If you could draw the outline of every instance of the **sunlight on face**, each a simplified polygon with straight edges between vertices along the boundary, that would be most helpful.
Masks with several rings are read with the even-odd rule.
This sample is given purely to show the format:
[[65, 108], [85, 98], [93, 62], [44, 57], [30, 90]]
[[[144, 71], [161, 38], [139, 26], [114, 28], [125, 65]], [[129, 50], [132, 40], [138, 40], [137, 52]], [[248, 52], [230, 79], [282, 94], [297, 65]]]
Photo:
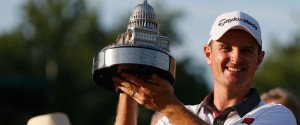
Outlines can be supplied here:
[[206, 55], [207, 62], [211, 67], [214, 78], [215, 84], [230, 86], [237, 86], [250, 87], [251, 80], [252, 80], [257, 69], [262, 60], [263, 56], [263, 52], [259, 51], [259, 47], [256, 41], [252, 36], [252, 35], [244, 31], [240, 30], [231, 30], [226, 33], [217, 41], [213, 41], [211, 45], [206, 47], [205, 51]]

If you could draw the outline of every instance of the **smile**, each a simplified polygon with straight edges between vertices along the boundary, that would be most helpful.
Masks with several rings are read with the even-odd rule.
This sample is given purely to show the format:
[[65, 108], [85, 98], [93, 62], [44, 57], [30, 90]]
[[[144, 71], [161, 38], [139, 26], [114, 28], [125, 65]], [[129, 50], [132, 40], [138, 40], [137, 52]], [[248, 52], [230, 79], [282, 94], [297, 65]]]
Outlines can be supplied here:
[[227, 67], [228, 70], [234, 72], [238, 72], [242, 70], [241, 68], [231, 67]]

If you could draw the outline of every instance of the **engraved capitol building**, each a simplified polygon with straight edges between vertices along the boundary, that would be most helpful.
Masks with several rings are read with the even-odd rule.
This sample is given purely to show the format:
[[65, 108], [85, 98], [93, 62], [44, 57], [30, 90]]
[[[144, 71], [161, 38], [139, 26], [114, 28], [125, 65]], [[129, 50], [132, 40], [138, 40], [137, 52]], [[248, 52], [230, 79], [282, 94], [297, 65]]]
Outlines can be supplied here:
[[152, 47], [163, 50], [164, 51], [169, 52], [169, 39], [166, 37], [159, 34], [159, 24], [157, 20], [155, 13], [154, 15], [154, 10], [152, 6], [146, 1], [148, 0], [143, 0], [142, 3], [137, 5], [134, 9], [131, 16], [130, 17], [127, 28], [127, 32], [119, 34], [116, 40], [118, 46], [119, 45], [132, 45], [143, 46]]

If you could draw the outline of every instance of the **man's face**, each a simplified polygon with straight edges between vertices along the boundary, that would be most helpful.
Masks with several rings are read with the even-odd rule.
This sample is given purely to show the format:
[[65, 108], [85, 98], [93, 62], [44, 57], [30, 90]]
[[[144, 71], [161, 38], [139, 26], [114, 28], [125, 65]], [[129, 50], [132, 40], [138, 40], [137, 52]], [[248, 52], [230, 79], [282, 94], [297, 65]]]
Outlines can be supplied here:
[[264, 52], [259, 51], [258, 45], [255, 39], [248, 33], [244, 31], [240, 30], [230, 30], [222, 36], [219, 40], [212, 42], [211, 47], [210, 45], [204, 46], [204, 50], [206, 57], [207, 62], [211, 67], [214, 79], [214, 83], [223, 85], [228, 86], [235, 86], [240, 87], [238, 86], [250, 87], [251, 80], [253, 79], [255, 72], [258, 68], [264, 56]]

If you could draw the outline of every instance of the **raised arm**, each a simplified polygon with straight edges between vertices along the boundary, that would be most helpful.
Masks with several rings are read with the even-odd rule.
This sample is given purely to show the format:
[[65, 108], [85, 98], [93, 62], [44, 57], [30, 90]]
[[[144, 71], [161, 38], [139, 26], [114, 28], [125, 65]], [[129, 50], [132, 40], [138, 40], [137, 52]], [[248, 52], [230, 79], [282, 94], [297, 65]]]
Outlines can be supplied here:
[[158, 76], [154, 74], [150, 77], [152, 78], [147, 81], [143, 80], [136, 77], [136, 76], [125, 73], [121, 73], [122, 78], [114, 77], [113, 80], [117, 85], [117, 87], [129, 96], [130, 96], [137, 102], [147, 108], [151, 110], [160, 112], [161, 113], [168, 118], [169, 122], [174, 125], [205, 125], [206, 123], [199, 118], [188, 110], [185, 107], [177, 98], [174, 93], [174, 90], [172, 86], [167, 80], [163, 79]]
[[119, 98], [118, 106], [117, 109], [117, 113], [116, 118], [115, 125], [136, 125], [137, 123], [138, 107], [138, 103], [133, 100], [133, 98], [128, 95], [124, 93], [120, 93]]

